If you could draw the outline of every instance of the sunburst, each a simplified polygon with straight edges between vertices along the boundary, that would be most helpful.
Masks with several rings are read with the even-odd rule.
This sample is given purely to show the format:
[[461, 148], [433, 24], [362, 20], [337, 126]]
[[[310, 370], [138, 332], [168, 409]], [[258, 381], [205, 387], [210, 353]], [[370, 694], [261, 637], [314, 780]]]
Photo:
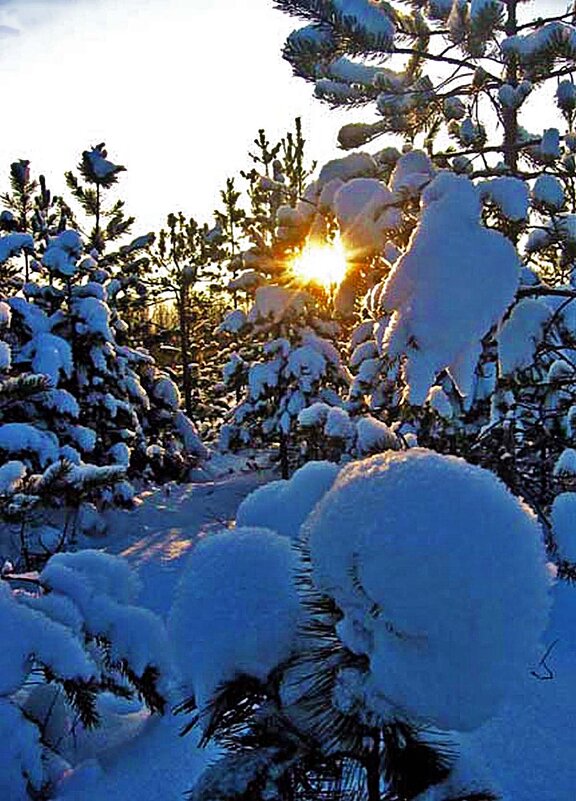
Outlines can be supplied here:
[[302, 250], [291, 262], [291, 270], [295, 278], [301, 283], [307, 284], [312, 283], [320, 286], [328, 291], [332, 290], [342, 282], [348, 270], [346, 252], [339, 237], [336, 237], [333, 241], [324, 243], [314, 242], [308, 242]]

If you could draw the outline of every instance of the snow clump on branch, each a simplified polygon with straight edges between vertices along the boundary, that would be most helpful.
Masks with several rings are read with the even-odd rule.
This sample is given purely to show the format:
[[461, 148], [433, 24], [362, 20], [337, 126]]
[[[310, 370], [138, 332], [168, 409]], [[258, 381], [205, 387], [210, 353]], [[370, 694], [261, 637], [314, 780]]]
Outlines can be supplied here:
[[463, 396], [470, 392], [483, 338], [502, 317], [513, 300], [519, 281], [520, 263], [513, 245], [500, 233], [485, 228], [480, 221], [480, 200], [478, 190], [467, 178], [443, 172], [424, 190], [422, 218], [413, 235], [407, 252], [395, 265], [384, 286], [380, 301], [382, 308], [393, 314], [383, 342], [383, 352], [390, 357], [404, 357], [404, 370], [409, 402], [421, 405], [440, 371], [446, 368]]

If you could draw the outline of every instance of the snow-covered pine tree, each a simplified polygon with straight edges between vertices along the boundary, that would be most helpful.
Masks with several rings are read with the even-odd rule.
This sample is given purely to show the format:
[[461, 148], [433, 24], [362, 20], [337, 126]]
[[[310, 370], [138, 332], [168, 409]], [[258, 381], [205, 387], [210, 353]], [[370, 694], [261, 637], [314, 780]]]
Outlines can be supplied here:
[[40, 574], [15, 575], [3, 570], [0, 586], [0, 620], [5, 639], [0, 680], [0, 730], [3, 742], [4, 763], [0, 781], [1, 796], [12, 801], [53, 798], [57, 782], [77, 759], [76, 744], [82, 730], [97, 727], [100, 722], [99, 698], [105, 694], [124, 699], [137, 699], [152, 713], [163, 713], [171, 673], [165, 629], [160, 619], [149, 610], [133, 605], [140, 585], [123, 559], [96, 551], [81, 551], [74, 554], [59, 554], [51, 558]]
[[[229, 447], [235, 440], [246, 447], [259, 442], [278, 444], [282, 476], [286, 479], [290, 472], [290, 453], [299, 413], [312, 403], [324, 401], [333, 405], [341, 403], [338, 391], [346, 386], [346, 374], [341, 364], [340, 355], [329, 338], [334, 330], [327, 322], [320, 319], [312, 296], [300, 289], [278, 285], [260, 286], [256, 291], [254, 303], [240, 330], [243, 335], [251, 336], [260, 343], [261, 351], [249, 365], [236, 354], [225, 368], [224, 380], [232, 387], [247, 383], [246, 391], [234, 411], [234, 423], [222, 429], [223, 442]], [[230, 325], [230, 316], [222, 325]]]
[[100, 252], [93, 244], [103, 248], [127, 230], [132, 221], [123, 219], [122, 203], [114, 204], [114, 213], [104, 211], [103, 191], [120, 169], [106, 160], [101, 147], [85, 152], [83, 162], [99, 170], [95, 187], [70, 177], [85, 212], [95, 220], [89, 242], [85, 241], [69, 208], [49, 192], [43, 178], [33, 182], [26, 162], [16, 162], [12, 167], [11, 193], [3, 196], [8, 208], [3, 220], [11, 219], [11, 231], [0, 238], [0, 262], [11, 265], [12, 281], [3, 293], [12, 318], [8, 338], [11, 354], [9, 378], [41, 373], [50, 384], [50, 389], [28, 403], [22, 421], [34, 420], [44, 432], [55, 438], [53, 453], [43, 467], [63, 458], [76, 466], [76, 480], [81, 472], [88, 484], [108, 471], [116, 486], [114, 492], [101, 488], [96, 493], [111, 501], [130, 502], [134, 491], [129, 483], [118, 478], [128, 471], [133, 478], [179, 478], [204, 450], [188, 417], [179, 409], [179, 393], [173, 382], [156, 367], [148, 352], [120, 343], [127, 337], [127, 326], [119, 314], [119, 298], [132, 290], [134, 276], [142, 266], [142, 252], [150, 243], [150, 236], [142, 237], [120, 247], [116, 253]]
[[[574, 137], [576, 33], [572, 9], [554, 14], [545, 3], [528, 6], [516, 0], [465, 0], [378, 4], [360, 0], [277, 0], [276, 6], [310, 23], [289, 36], [284, 53], [298, 75], [314, 83], [316, 96], [336, 106], [374, 105], [380, 118], [372, 123], [353, 123], [340, 130], [341, 147], [357, 148], [385, 134], [403, 140], [404, 155], [398, 158], [386, 186], [381, 179], [348, 184], [327, 199], [336, 215], [382, 231], [381, 246], [390, 248], [393, 264], [387, 277], [370, 292], [353, 359], [357, 374], [351, 399], [358, 410], [369, 407], [390, 423], [402, 419], [405, 433], [416, 433], [422, 442], [488, 464], [545, 514], [556, 489], [551, 468], [570, 443], [570, 411], [574, 394], [573, 343], [570, 319], [574, 293]], [[543, 131], [538, 119], [538, 96], [555, 110]], [[391, 155], [390, 148], [374, 154], [376, 162]], [[507, 314], [500, 335], [494, 335]]]
[[[288, 476], [298, 445], [294, 436], [299, 412], [312, 403], [323, 401], [335, 406], [341, 403], [339, 393], [346, 385], [348, 377], [334, 343], [339, 327], [330, 317], [331, 297], [328, 291], [297, 275], [293, 264], [310, 239], [314, 207], [304, 194], [305, 184], [312, 170], [305, 165], [305, 142], [298, 119], [294, 130], [273, 146], [262, 130], [255, 142], [256, 152], [251, 155], [254, 165], [252, 171], [241, 173], [248, 179], [250, 208], [244, 221], [244, 241], [252, 245], [241, 253], [244, 269], [228, 285], [233, 293], [245, 292], [249, 299], [247, 312], [237, 307], [225, 318], [219, 330], [227, 337], [229, 350], [236, 345], [224, 370], [224, 382], [236, 395], [238, 402], [229, 425], [223, 426], [221, 442], [226, 447], [273, 443], [278, 445], [282, 475]], [[324, 228], [324, 240], [330, 235]]]
[[54, 362], [54, 348], [50, 349], [51, 340], [46, 336], [43, 354], [35, 353], [37, 371], [23, 370], [13, 362], [13, 349], [18, 358], [17, 339], [11, 329], [12, 313], [9, 303], [0, 301], [0, 350], [2, 357], [0, 368], [0, 485], [0, 557], [25, 570], [44, 564], [52, 553], [66, 549], [74, 541], [81, 508], [85, 517], [90, 507], [84, 504], [124, 480], [125, 467], [81, 463], [76, 457], [78, 452], [70, 446], [71, 432], [78, 426], [79, 408], [73, 395], [53, 382], [53, 373], [47, 368]]

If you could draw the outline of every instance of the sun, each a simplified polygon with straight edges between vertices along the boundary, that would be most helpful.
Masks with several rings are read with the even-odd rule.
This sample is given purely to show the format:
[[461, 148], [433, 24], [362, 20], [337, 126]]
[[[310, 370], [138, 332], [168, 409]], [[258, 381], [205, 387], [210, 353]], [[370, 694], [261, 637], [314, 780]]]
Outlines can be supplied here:
[[298, 280], [303, 283], [313, 283], [319, 285], [328, 291], [332, 290], [341, 283], [347, 273], [348, 267], [345, 250], [339, 237], [336, 237], [332, 242], [321, 243], [308, 242], [303, 249], [291, 262], [291, 271]]

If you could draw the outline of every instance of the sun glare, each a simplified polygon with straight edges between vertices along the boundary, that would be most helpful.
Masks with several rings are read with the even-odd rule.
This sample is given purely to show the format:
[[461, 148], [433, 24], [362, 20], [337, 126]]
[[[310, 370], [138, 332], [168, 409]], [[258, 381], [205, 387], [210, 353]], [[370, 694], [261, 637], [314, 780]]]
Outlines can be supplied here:
[[330, 290], [341, 283], [345, 276], [348, 268], [345, 249], [338, 237], [332, 243], [308, 243], [301, 252], [294, 259], [291, 266], [294, 275], [301, 283], [314, 283], [321, 286], [326, 290]]

